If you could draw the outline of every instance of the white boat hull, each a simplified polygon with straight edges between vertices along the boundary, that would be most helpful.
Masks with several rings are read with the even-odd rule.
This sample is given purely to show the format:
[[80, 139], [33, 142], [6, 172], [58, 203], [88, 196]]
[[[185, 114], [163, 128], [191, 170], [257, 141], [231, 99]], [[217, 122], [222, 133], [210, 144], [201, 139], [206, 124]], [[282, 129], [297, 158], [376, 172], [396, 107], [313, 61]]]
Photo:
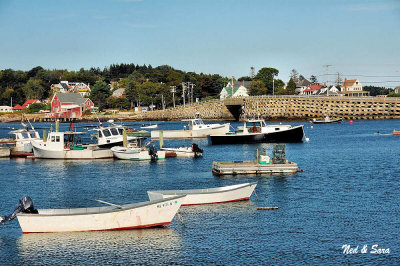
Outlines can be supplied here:
[[[139, 152], [131, 152], [130, 153], [129, 148], [125, 149], [120, 149], [123, 147], [115, 147], [111, 148], [111, 151], [116, 158], [124, 160], [132, 160], [139, 161], [150, 160], [152, 159], [150, 155], [149, 154], [148, 150], [142, 150]], [[165, 151], [157, 151], [158, 160], [159, 159], [165, 159]]]
[[[209, 135], [218, 134], [224, 134], [228, 132], [229, 132], [230, 124], [226, 123], [227, 124], [217, 125], [215, 127], [209, 128], [208, 127], [203, 129], [189, 130], [168, 130], [162, 131], [163, 133], [163, 138], [166, 139], [173, 139], [194, 138], [206, 138], [208, 134]], [[160, 131], [151, 131], [151, 138], [154, 139], [159, 139]]]
[[33, 150], [35, 158], [52, 159], [100, 159], [113, 158], [113, 153], [108, 149], [100, 149], [96, 148], [92, 149], [74, 150], [69, 149], [57, 150], [45, 149], [40, 146], [37, 142], [32, 142]]
[[180, 147], [182, 148], [161, 148], [161, 151], [170, 152], [176, 153], [176, 157], [189, 158], [194, 158], [195, 156], [195, 152], [192, 151], [192, 148]]
[[156, 191], [147, 191], [150, 200], [156, 200], [165, 199], [176, 196], [181, 195], [187, 195], [183, 201], [182, 206], [220, 203], [231, 202], [235, 201], [248, 200], [253, 192], [257, 184], [256, 182], [252, 183], [246, 183], [237, 185], [215, 188], [206, 189], [186, 190], [178, 190]]
[[112, 207], [101, 207], [74, 209], [58, 209], [38, 210], [40, 214], [28, 214], [22, 213], [17, 215], [18, 221], [23, 233], [38, 233], [61, 232], [98, 231], [135, 229], [166, 225], [170, 223], [180, 207], [184, 197], [178, 197], [167, 200], [146, 202], [134, 204], [122, 205], [122, 208]]
[[10, 148], [8, 147], [0, 147], [0, 157], [10, 157]]

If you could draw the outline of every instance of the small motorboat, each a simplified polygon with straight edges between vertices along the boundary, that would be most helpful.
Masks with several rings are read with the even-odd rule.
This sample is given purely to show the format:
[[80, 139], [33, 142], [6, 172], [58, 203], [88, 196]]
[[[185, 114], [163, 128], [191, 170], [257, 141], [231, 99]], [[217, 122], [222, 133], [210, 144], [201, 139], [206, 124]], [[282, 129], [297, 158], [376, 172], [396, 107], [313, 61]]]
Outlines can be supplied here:
[[[156, 150], [154, 143], [149, 143], [144, 146], [141, 145], [142, 139], [139, 138], [137, 142], [129, 143], [126, 147], [116, 146], [111, 148], [112, 152], [116, 158], [124, 160], [130, 160], [139, 161], [148, 160], [155, 161], [161, 159], [165, 159], [166, 152], [161, 150], [159, 151]], [[149, 145], [148, 149], [145, 147]]]
[[146, 228], [167, 225], [170, 223], [178, 211], [182, 203], [185, 196], [176, 196], [171, 198], [130, 204], [120, 205], [98, 200], [97, 201], [111, 206], [68, 209], [35, 209], [32, 201], [30, 197], [25, 197], [19, 201], [19, 205], [11, 215], [5, 217], [4, 219], [0, 217], [0, 226], [17, 217], [18, 221], [23, 233], [71, 232], [120, 230]]
[[314, 119], [309, 122], [311, 123], [316, 124], [320, 124], [337, 123], [341, 123], [343, 121], [340, 117], [340, 119], [330, 119], [329, 116], [327, 116], [323, 119], [325, 120], [318, 120], [314, 118]]
[[230, 202], [237, 201], [248, 200], [253, 192], [258, 182], [253, 182], [251, 183], [246, 183], [228, 186], [212, 188], [201, 189], [185, 190], [174, 190], [152, 191], [147, 191], [150, 200], [156, 200], [167, 199], [172, 197], [186, 195], [186, 197], [183, 201], [182, 206], [192, 205], [209, 204]]
[[176, 155], [176, 157], [186, 157], [197, 158], [202, 156], [203, 154], [203, 149], [200, 149], [198, 145], [194, 143], [193, 143], [191, 147], [187, 147], [171, 148], [166, 148], [164, 147], [159, 150], [164, 151], [168, 153], [175, 153]]
[[267, 125], [263, 119], [251, 119], [244, 121], [243, 126], [238, 128], [235, 132], [229, 132], [224, 134], [212, 135], [206, 136], [208, 137], [208, 141], [211, 145], [228, 144], [242, 144], [265, 143], [275, 143], [282, 142], [280, 143], [293, 142], [302, 142], [304, 135], [304, 129], [303, 125], [296, 126], [286, 125]]
[[143, 129], [151, 129], [158, 128], [158, 125], [157, 124], [151, 125], [147, 125], [147, 126], [144, 124], [142, 124], [140, 128]]
[[393, 133], [391, 134], [396, 135], [400, 135], [400, 131], [393, 130]]

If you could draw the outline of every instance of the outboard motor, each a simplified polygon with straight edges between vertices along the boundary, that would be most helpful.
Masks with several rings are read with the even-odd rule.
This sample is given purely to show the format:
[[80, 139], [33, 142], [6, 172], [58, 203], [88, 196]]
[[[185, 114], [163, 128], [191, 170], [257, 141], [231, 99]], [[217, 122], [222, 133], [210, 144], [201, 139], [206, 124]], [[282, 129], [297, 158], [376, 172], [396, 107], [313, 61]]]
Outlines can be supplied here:
[[5, 216], [5, 218], [0, 221], [0, 224], [3, 225], [7, 222], [12, 220], [16, 217], [18, 213], [22, 212], [23, 213], [28, 213], [37, 214], [38, 212], [34, 207], [32, 200], [29, 196], [27, 196], [20, 200], [19, 199], [19, 204], [12, 214], [8, 215], [10, 216]]
[[151, 158], [151, 161], [156, 161], [158, 158], [157, 151], [154, 144], [150, 146], [149, 149], [148, 155], [149, 154]]
[[203, 149], [200, 149], [198, 145], [195, 143], [193, 143], [192, 146], [192, 150], [195, 154], [195, 158], [201, 157], [203, 153]]

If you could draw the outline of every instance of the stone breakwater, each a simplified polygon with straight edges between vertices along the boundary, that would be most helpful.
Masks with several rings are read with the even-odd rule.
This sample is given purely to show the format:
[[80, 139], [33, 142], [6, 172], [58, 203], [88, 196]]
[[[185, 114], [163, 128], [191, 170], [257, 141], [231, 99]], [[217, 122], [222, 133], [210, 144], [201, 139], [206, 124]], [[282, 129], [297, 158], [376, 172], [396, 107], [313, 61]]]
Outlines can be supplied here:
[[328, 115], [332, 118], [353, 119], [400, 119], [400, 98], [389, 98], [367, 97], [356, 98], [354, 97], [316, 97], [282, 96], [278, 97], [268, 96], [262, 96], [258, 97], [232, 98], [221, 100], [216, 100], [185, 107], [179, 107], [134, 115], [136, 120], [177, 120], [194, 117], [197, 112], [202, 118], [209, 120], [232, 120], [234, 117], [227, 107], [237, 106], [229, 109], [239, 110], [241, 105], [245, 104], [245, 110], [247, 117], [257, 117], [258, 115], [267, 119], [276, 120], [280, 119], [287, 120], [308, 120], [314, 118], [323, 118]]

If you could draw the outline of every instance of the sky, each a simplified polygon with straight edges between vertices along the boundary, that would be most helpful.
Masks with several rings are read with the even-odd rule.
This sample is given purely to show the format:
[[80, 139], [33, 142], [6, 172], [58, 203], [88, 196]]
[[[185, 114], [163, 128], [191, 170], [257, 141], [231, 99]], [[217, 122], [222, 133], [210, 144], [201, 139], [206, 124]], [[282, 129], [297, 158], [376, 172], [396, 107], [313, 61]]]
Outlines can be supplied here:
[[234, 77], [249, 76], [251, 66], [257, 71], [263, 67], [273, 67], [279, 70], [279, 78], [285, 82], [289, 80], [291, 70], [295, 69], [306, 78], [316, 74], [320, 82], [326, 82], [326, 64], [330, 65], [328, 69], [330, 82], [336, 78], [335, 74], [339, 72], [343, 78], [357, 78], [365, 85], [392, 87], [400, 85], [400, 0], [249, 0], [0, 0], [0, 69], [28, 70], [36, 66], [41, 66], [47, 69], [60, 69], [77, 70], [81, 68], [104, 67], [114, 63], [150, 64], [154, 67], [166, 64], [180, 70]]

